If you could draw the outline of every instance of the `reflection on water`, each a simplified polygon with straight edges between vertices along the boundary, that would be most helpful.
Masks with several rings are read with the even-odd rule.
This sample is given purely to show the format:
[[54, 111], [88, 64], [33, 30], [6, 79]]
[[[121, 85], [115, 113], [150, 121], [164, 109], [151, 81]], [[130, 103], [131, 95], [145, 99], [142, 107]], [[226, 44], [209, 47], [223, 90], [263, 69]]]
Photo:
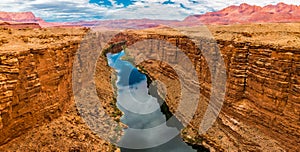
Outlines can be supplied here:
[[[146, 76], [138, 71], [132, 64], [127, 61], [121, 60], [121, 57], [125, 55], [124, 51], [116, 54], [107, 54], [108, 61], [109, 65], [117, 71], [117, 89], [118, 87], [117, 106], [124, 114], [120, 120], [130, 128], [139, 129], [146, 129], [155, 127], [160, 125], [171, 130], [179, 131], [182, 127], [179, 121], [175, 118], [171, 119], [166, 124], [166, 115], [162, 111], [160, 106], [164, 103], [157, 94], [156, 88], [150, 85], [150, 88], [147, 88], [147, 80]], [[165, 143], [156, 147], [145, 149], [131, 149], [121, 148], [121, 152], [193, 152], [197, 151], [193, 149], [185, 143], [183, 141], [179, 135]], [[136, 145], [143, 144], [149, 142], [156, 141], [158, 142], [164, 138], [167, 133], [165, 129], [156, 130], [156, 132], [146, 132], [143, 134], [132, 134], [125, 128], [125, 134], [120, 141], [121, 145]], [[131, 139], [139, 139], [138, 142]]]

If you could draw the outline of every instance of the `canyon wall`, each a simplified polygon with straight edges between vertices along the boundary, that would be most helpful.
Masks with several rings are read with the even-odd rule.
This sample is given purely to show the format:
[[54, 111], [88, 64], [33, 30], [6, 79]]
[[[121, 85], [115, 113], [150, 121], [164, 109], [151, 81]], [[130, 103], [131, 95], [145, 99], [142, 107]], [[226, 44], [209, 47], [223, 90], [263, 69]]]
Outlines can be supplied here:
[[[293, 143], [299, 143], [299, 138], [300, 134], [299, 129], [299, 115], [300, 117], [299, 108], [299, 98], [300, 94], [299, 85], [299, 66], [300, 52], [299, 48], [270, 45], [258, 45], [251, 43], [239, 43], [224, 41], [219, 41], [221, 52], [230, 52], [228, 65], [228, 74], [230, 83], [233, 84], [234, 88], [228, 88], [229, 91], [236, 90], [243, 93], [239, 95], [235, 95], [235, 100], [224, 108], [224, 114], [229, 115], [229, 119], [237, 119], [237, 122], [232, 123], [244, 122], [243, 123], [255, 126], [260, 131], [252, 135], [260, 136], [262, 134], [278, 141], [278, 146], [286, 150], [290, 150], [294, 151], [300, 150], [298, 146]], [[266, 141], [261, 139], [260, 140], [248, 138], [248, 143], [238, 145], [247, 150], [258, 150], [262, 148]], [[270, 150], [276, 146], [266, 146], [264, 150]], [[239, 143], [240, 137], [236, 136], [236, 143]], [[241, 135], [246, 137], [246, 135]]]
[[[71, 84], [71, 80], [73, 57], [77, 50], [80, 40], [84, 33], [84, 30], [75, 30], [66, 31], [62, 29], [27, 30], [21, 34], [19, 30], [9, 30], [9, 34], [7, 33], [8, 29], [3, 29], [1, 36], [6, 34], [7, 43], [1, 44], [0, 59], [0, 135], [0, 145], [23, 134], [29, 129], [53, 120], [61, 115], [71, 101], [72, 97]], [[16, 40], [26, 37], [25, 42]], [[58, 41], [53, 41], [54, 36]], [[18, 47], [13, 49], [12, 46], [20, 46]], [[9, 35], [16, 39], [10, 39]], [[37, 37], [38, 41], [35, 40]], [[52, 35], [47, 33], [52, 33]]]

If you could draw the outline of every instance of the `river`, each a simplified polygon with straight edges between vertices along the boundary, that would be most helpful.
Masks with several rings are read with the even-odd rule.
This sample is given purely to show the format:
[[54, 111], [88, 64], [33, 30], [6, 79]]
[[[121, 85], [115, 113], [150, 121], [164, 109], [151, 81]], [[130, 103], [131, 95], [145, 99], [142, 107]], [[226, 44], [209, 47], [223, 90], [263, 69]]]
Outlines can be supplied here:
[[[164, 137], [166, 137], [167, 131], [165, 130], [176, 130], [177, 132], [183, 127], [179, 121], [175, 118], [170, 121], [166, 122], [172, 115], [163, 101], [158, 95], [155, 86], [147, 84], [147, 77], [129, 62], [121, 59], [126, 53], [122, 51], [119, 53], [114, 54], [108, 53], [107, 56], [109, 66], [113, 68], [117, 73], [117, 79], [116, 83], [117, 91], [117, 108], [123, 112], [123, 116], [121, 118], [121, 122], [125, 124], [130, 128], [142, 130], [153, 128], [160, 125], [168, 129], [162, 129], [151, 132], [152, 131], [139, 134], [137, 133], [130, 133], [128, 129], [124, 130], [125, 134], [121, 138], [119, 145], [125, 145], [126, 148], [121, 148], [121, 152], [195, 152], [197, 151], [183, 141], [179, 135], [176, 136], [170, 139], [165, 142]], [[153, 143], [153, 141], [164, 143], [154, 147], [139, 149], [135, 148], [127, 148], [129, 147], [139, 147], [139, 145], [148, 145], [145, 143]]]

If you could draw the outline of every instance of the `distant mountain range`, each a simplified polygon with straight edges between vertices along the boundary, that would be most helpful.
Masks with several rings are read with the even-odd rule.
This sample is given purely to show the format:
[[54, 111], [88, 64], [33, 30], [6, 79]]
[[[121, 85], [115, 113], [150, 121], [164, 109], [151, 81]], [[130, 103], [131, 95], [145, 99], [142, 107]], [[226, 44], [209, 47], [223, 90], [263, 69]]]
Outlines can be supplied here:
[[266, 23], [289, 22], [300, 22], [300, 6], [294, 5], [288, 5], [283, 3], [279, 3], [276, 5], [268, 5], [263, 7], [257, 6], [252, 6], [244, 3], [239, 6], [230, 6], [226, 8], [216, 12], [210, 12], [203, 15], [195, 15], [187, 17], [183, 22], [195, 22], [195, 20], [204, 24], [225, 24], [246, 23]]
[[219, 11], [215, 12], [210, 12], [205, 14], [188, 16], [187, 18], [182, 21], [170, 20], [158, 20], [144, 19], [112, 20], [88, 21], [70, 22], [58, 23], [50, 22], [46, 22], [42, 19], [37, 17], [31, 12], [0, 12], [0, 25], [10, 25], [21, 24], [30, 23], [37, 24], [42, 27], [46, 27], [61, 26], [66, 27], [83, 26], [88, 27], [95, 26], [99, 26], [105, 28], [131, 28], [138, 29], [143, 28], [154, 27], [163, 25], [172, 26], [192, 26], [202, 24], [234, 24], [257, 23], [267, 23], [290, 22], [300, 22], [300, 6], [294, 5], [288, 5], [283, 3], [279, 3], [276, 5], [269, 5], [262, 7], [249, 5], [244, 3], [239, 6], [230, 6]]

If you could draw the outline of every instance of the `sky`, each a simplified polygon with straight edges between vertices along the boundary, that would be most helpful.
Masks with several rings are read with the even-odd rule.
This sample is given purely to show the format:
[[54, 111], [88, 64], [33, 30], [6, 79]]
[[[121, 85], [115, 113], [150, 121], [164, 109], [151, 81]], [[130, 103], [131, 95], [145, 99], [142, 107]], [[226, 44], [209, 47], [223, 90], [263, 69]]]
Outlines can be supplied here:
[[276, 4], [280, 2], [283, 2], [287, 4], [291, 4], [300, 5], [300, 0], [226, 0], [228, 1], [220, 0], [1, 0], [0, 5], [0, 11], [13, 12], [33, 12], [36, 16], [40, 17], [49, 22], [59, 22], [89, 20], [125, 19], [139, 19], [143, 18], [173, 20], [182, 20], [189, 15], [200, 14], [219, 10], [232, 5], [239, 5], [242, 3], [246, 3], [253, 5], [264, 6], [270, 4]]

